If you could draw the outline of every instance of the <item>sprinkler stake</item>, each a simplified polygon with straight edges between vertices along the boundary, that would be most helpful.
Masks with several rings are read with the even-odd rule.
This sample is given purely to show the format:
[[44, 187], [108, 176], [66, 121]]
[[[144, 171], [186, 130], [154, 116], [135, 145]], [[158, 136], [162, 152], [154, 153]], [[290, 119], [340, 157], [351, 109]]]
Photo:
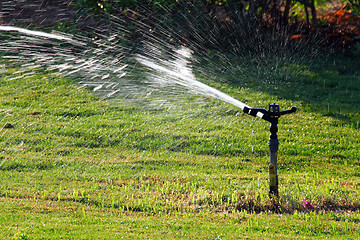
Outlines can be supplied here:
[[269, 197], [271, 198], [275, 196], [278, 197], [278, 186], [277, 163], [277, 152], [279, 147], [279, 143], [277, 135], [278, 129], [277, 125], [279, 117], [283, 115], [293, 113], [298, 109], [294, 106], [288, 110], [280, 111], [279, 105], [275, 103], [269, 105], [269, 110], [258, 108], [250, 108], [246, 107], [242, 110], [246, 113], [252, 116], [256, 116], [259, 111], [263, 114], [262, 120], [263, 119], [271, 123], [270, 128], [271, 135], [270, 136], [268, 145], [269, 145], [270, 154], [269, 175]]

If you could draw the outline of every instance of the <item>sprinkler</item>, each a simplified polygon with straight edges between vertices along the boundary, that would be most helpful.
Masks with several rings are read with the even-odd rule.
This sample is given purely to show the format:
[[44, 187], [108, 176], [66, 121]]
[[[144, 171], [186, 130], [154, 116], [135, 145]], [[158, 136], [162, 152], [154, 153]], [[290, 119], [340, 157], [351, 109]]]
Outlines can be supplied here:
[[293, 113], [298, 109], [294, 105], [291, 109], [280, 111], [279, 105], [275, 103], [269, 105], [269, 110], [264, 109], [260, 108], [254, 108], [244, 107], [243, 112], [250, 115], [255, 117], [257, 114], [259, 112], [263, 114], [262, 119], [263, 119], [271, 123], [270, 130], [271, 133], [269, 141], [270, 158], [269, 171], [269, 195], [271, 199], [274, 196], [278, 197], [278, 186], [277, 163], [277, 152], [279, 147], [279, 143], [277, 135], [278, 128], [277, 126], [279, 117], [283, 115]]

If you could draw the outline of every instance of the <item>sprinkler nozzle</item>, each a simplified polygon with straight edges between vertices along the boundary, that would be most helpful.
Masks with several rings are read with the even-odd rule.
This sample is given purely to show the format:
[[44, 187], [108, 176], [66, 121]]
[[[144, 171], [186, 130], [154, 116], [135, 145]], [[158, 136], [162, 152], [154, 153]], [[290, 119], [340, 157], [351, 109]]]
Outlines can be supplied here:
[[250, 108], [249, 108], [245, 106], [243, 109], [243, 112], [247, 114], [249, 114]]

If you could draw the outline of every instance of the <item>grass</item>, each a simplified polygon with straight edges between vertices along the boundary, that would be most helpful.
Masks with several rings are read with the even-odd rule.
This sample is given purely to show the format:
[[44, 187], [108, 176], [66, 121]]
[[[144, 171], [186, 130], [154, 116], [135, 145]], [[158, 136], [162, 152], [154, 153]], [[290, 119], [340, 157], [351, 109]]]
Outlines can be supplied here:
[[[274, 62], [262, 63], [233, 58], [224, 73], [216, 67], [204, 66], [215, 71], [211, 74], [226, 81], [220, 82], [199, 71], [197, 77], [207, 83], [239, 99], [244, 100], [251, 106], [264, 107], [271, 102], [278, 102], [283, 109], [296, 105], [300, 110], [295, 114], [282, 117], [279, 124], [279, 167], [280, 199], [271, 201], [267, 195], [268, 187], [267, 178], [269, 126], [266, 122], [244, 115], [235, 108], [213, 99], [193, 96], [174, 114], [161, 109], [153, 110], [101, 101], [86, 89], [80, 88], [72, 81], [38, 69], [29, 75], [22, 75], [2, 62], [0, 70], [0, 159], [1, 168], [0, 206], [0, 238], [7, 239], [66, 238], [89, 239], [149, 238], [154, 239], [177, 238], [269, 239], [314, 238], [350, 239], [359, 238], [360, 206], [359, 162], [360, 134], [359, 126], [360, 86], [360, 66], [344, 58], [315, 59], [310, 63], [278, 64]], [[303, 207], [304, 198], [314, 206], [314, 211]]]

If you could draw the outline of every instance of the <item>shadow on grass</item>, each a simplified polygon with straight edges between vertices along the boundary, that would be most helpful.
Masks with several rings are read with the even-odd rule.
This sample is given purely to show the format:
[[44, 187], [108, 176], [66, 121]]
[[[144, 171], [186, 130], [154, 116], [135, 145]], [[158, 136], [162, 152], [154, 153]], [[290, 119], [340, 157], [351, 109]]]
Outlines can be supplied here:
[[[263, 92], [274, 96], [279, 100], [283, 99], [295, 102], [300, 102], [299, 110], [318, 113], [324, 116], [329, 116], [337, 119], [343, 123], [349, 124], [358, 129], [360, 120], [360, 57], [346, 56], [342, 54], [328, 56], [322, 55], [312, 58], [304, 56], [284, 58], [258, 58], [234, 57], [233, 59], [225, 57], [217, 56], [206, 57], [206, 60], [200, 59], [198, 67], [205, 63], [205, 67], [198, 71], [201, 73], [205, 69], [212, 69], [213, 77], [236, 87], [246, 88], [251, 89], [257, 92]], [[263, 107], [267, 108], [267, 106], [252, 106], [255, 107]]]

